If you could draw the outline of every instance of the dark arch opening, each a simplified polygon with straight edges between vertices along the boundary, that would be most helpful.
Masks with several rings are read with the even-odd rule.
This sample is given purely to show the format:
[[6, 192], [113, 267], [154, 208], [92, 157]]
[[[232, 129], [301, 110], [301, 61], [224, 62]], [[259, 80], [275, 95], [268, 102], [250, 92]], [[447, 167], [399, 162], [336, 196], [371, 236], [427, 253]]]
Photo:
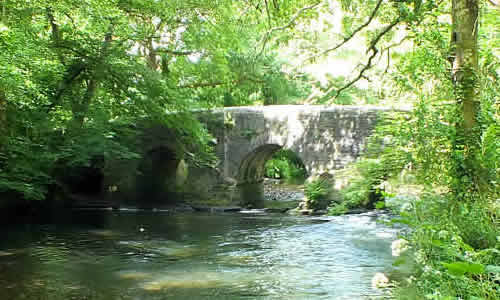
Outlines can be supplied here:
[[175, 151], [165, 146], [159, 146], [152, 149], [145, 154], [138, 168], [137, 183], [137, 192], [136, 199], [140, 207], [146, 208], [151, 207], [156, 204], [163, 204], [167, 205], [175, 203], [178, 197], [175, 192], [175, 184], [176, 172], [180, 159]]
[[64, 181], [69, 189], [70, 194], [91, 197], [97, 197], [101, 195], [102, 191], [102, 186], [104, 178], [103, 167], [104, 169], [104, 156], [94, 156], [89, 162], [88, 166], [79, 166], [71, 167], [66, 171], [68, 175], [65, 177]]
[[[275, 144], [266, 144], [255, 149], [246, 156], [241, 163], [238, 173], [237, 180], [240, 193], [241, 204], [245, 206], [250, 206], [255, 208], [262, 207], [264, 203], [264, 193], [262, 183], [266, 174], [266, 163], [272, 158], [274, 154], [279, 152], [282, 148], [282, 146]], [[295, 154], [294, 157], [299, 165], [304, 166], [299, 156]], [[283, 151], [291, 152], [291, 150], [285, 150]], [[305, 173], [304, 176], [308, 176]]]

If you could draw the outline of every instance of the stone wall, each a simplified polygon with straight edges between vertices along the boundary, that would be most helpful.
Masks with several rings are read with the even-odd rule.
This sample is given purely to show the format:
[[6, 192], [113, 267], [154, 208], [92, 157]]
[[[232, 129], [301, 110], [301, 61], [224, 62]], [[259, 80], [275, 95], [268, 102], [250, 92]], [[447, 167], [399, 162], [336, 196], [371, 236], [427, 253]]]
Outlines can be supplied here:
[[[106, 186], [117, 186], [117, 194], [122, 193], [131, 199], [140, 197], [142, 201], [158, 199], [165, 199], [165, 203], [182, 199], [216, 199], [226, 198], [235, 202], [263, 198], [262, 185], [265, 163], [279, 149], [288, 149], [296, 153], [301, 159], [309, 175], [314, 176], [330, 173], [335, 179], [335, 173], [354, 160], [362, 153], [368, 136], [370, 136], [381, 113], [389, 109], [370, 107], [335, 106], [290, 106], [236, 107], [194, 112], [195, 116], [202, 122], [214, 137], [214, 147], [218, 162], [215, 168], [188, 166], [176, 152], [175, 139], [169, 129], [156, 126], [146, 127], [142, 137], [138, 143], [144, 157], [140, 162], [126, 166], [129, 170], [130, 176], [124, 177], [125, 170], [117, 172], [120, 178], [113, 178], [104, 181]], [[157, 186], [161, 187], [159, 191], [154, 191]]]
[[[212, 170], [191, 170], [191, 175], [187, 181], [187, 189], [194, 197], [213, 197], [216, 190], [225, 185], [239, 185], [240, 195], [230, 195], [234, 199], [241, 199], [253, 194], [258, 196], [262, 194], [260, 183], [263, 179], [265, 162], [277, 151], [283, 148], [291, 150], [300, 157], [310, 176], [314, 176], [329, 173], [335, 177], [335, 173], [357, 158], [365, 148], [367, 138], [371, 135], [381, 112], [388, 111], [389, 109], [374, 107], [332, 106], [290, 106], [234, 107], [210, 111], [197, 112], [199, 118], [216, 139], [215, 151], [219, 160], [216, 173]], [[193, 191], [204, 190], [200, 193]]]
[[[231, 108], [225, 109], [225, 118], [231, 117], [232, 127], [225, 129], [224, 176], [234, 178], [239, 182], [259, 180], [260, 176], [257, 164], [262, 164], [277, 150], [283, 148], [292, 150], [301, 158], [307, 170], [310, 175], [328, 173], [340, 169], [357, 158], [364, 149], [367, 137], [372, 133], [380, 111], [385, 109], [347, 106], [326, 107], [320, 106], [269, 106], [265, 107], [253, 107]], [[248, 172], [253, 168], [255, 172]]]

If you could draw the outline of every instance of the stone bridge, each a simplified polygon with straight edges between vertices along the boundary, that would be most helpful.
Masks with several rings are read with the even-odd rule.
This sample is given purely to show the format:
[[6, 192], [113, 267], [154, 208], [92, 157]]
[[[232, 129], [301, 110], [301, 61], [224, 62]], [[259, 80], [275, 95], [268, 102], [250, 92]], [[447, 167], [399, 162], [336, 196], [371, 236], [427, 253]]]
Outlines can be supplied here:
[[275, 152], [282, 148], [291, 150], [300, 157], [310, 177], [327, 173], [332, 174], [357, 158], [364, 149], [367, 137], [372, 133], [380, 113], [389, 110], [385, 108], [344, 106], [309, 106], [287, 105], [288, 106], [233, 107], [199, 113], [199, 117], [216, 139], [216, 154], [219, 160], [218, 174], [196, 170], [190, 170], [187, 182], [189, 191], [202, 195], [212, 194], [210, 187], [221, 185], [220, 177], [225, 182], [232, 182], [236, 184], [243, 201], [254, 200], [245, 198], [261, 198], [261, 190], [259, 186], [263, 179], [265, 163]]
[[[182, 158], [186, 155], [178, 153], [185, 145], [178, 144], [179, 139], [167, 128], [152, 123], [142, 127], [143, 132], [136, 142], [142, 155], [141, 160], [112, 160], [103, 162], [108, 175], [104, 176], [101, 167], [89, 167], [81, 173], [85, 176], [71, 185], [76, 187], [70, 192], [83, 194], [82, 202], [88, 206], [90, 199], [106, 199], [105, 203], [117, 201], [122, 204], [138, 204], [146, 207], [161, 204], [173, 204], [181, 198], [208, 201], [223, 199], [236, 203], [257, 203], [263, 199], [261, 183], [264, 175], [266, 161], [277, 151], [283, 148], [293, 151], [302, 161], [309, 176], [332, 174], [335, 182], [341, 182], [342, 178], [335, 178], [336, 171], [343, 168], [358, 157], [364, 149], [367, 139], [372, 133], [378, 119], [383, 117], [382, 113], [395, 110], [377, 107], [333, 106], [290, 106], [236, 107], [204, 111], [192, 112], [215, 138], [214, 145], [218, 163], [216, 168], [188, 165]], [[108, 204], [93, 205], [104, 206]]]

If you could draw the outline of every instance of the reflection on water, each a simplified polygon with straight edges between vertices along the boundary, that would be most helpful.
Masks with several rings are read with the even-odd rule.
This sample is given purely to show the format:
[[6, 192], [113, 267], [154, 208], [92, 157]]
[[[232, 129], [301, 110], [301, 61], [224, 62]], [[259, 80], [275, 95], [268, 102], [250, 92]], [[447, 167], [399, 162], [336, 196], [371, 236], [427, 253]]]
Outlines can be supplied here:
[[91, 300], [125, 299], [195, 299], [360, 299], [379, 293], [370, 286], [372, 276], [391, 265], [390, 243], [395, 237], [396, 232], [379, 224], [369, 215], [333, 217], [321, 223], [319, 219], [277, 215], [226, 214], [169, 214], [165, 212], [76, 212], [71, 224], [18, 228], [3, 232], [0, 244], [0, 294], [2, 300], [27, 299], [86, 299]]

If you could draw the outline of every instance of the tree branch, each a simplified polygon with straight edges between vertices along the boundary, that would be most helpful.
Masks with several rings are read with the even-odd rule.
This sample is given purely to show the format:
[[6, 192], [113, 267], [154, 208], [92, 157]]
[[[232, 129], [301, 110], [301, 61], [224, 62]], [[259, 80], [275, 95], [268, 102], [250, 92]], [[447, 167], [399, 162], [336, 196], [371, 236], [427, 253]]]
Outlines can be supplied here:
[[389, 45], [385, 47], [381, 50], [380, 51], [381, 56], [377, 63], [378, 64], [382, 60], [382, 56], [384, 52], [387, 52], [387, 61], [388, 61], [384, 74], [388, 72], [390, 66], [389, 63], [390, 58], [389, 53], [392, 48], [397, 47], [403, 44], [409, 37], [410, 36], [405, 36], [399, 41]]
[[269, 7], [267, 0], [263, 0], [265, 1], [266, 11], [268, 19], [268, 23], [270, 29], [271, 27], [271, 17]]
[[66, 45], [62, 44], [59, 44], [57, 47], [57, 48], [66, 49], [73, 52], [83, 58], [89, 58], [89, 56], [83, 52]]
[[[386, 34], [400, 22], [400, 18], [396, 18], [392, 23], [387, 26], [370, 42], [370, 46], [366, 52], [367, 53], [371, 51], [371, 55], [370, 55], [366, 64], [360, 71], [357, 77], [350, 81], [339, 89], [335, 93], [334, 99], [338, 98], [339, 95], [361, 79], [366, 77], [364, 73], [373, 67], [373, 59], [378, 55], [379, 51], [376, 47], [381, 38]], [[327, 95], [333, 90], [332, 86], [325, 94]]]
[[[95, 90], [97, 87], [97, 83], [95, 78], [95, 71], [90, 70], [89, 63], [84, 60], [73, 63], [69, 66], [65, 72], [65, 76], [58, 86], [57, 91], [54, 97], [54, 100], [50, 106], [50, 110], [56, 106], [61, 104], [61, 98], [66, 91], [71, 88], [75, 81], [81, 80], [86, 71], [92, 71], [90, 76], [92, 81], [87, 86]], [[100, 52], [99, 56], [93, 64], [95, 68], [101, 68], [103, 60], [107, 54], [109, 48], [112, 41], [112, 25], [110, 25], [109, 31], [106, 33]], [[87, 91], [88, 96], [93, 97], [96, 91]], [[85, 54], [84, 58], [89, 58]]]
[[191, 88], [210, 87], [216, 87], [221, 85], [234, 84], [238, 84], [243, 82], [248, 81], [256, 83], [265, 83], [265, 81], [263, 80], [253, 78], [246, 76], [239, 78], [238, 80], [226, 81], [204, 82], [200, 83], [195, 83], [183, 85], [179, 85], [178, 88]]
[[156, 51], [155, 52], [159, 53], [172, 54], [170, 55], [181, 56], [185, 56], [197, 53], [196, 51], [181, 51], [171, 50], [163, 48], [158, 48], [154, 50]]
[[308, 10], [310, 10], [316, 7], [321, 4], [321, 2], [317, 2], [317, 3], [304, 7], [297, 11], [298, 12], [294, 15], [292, 17], [287, 24], [284, 25], [279, 27], [275, 27], [270, 29], [265, 33], [262, 45], [261, 51], [259, 52], [259, 56], [261, 55], [264, 50], [266, 45], [269, 40], [272, 33], [276, 31], [279, 31], [284, 30], [292, 26], [295, 22], [301, 15], [303, 13]]
[[278, 11], [279, 11], [279, 3], [275, 0], [273, 0], [273, 4], [275, 9]]
[[303, 60], [300, 64], [301, 65], [313, 59], [324, 55], [336, 50], [344, 45], [349, 41], [359, 32], [365, 28], [372, 22], [376, 15], [383, 1], [384, 0], [378, 0], [378, 1], [375, 8], [374, 9], [371, 13], [369, 19], [364, 23], [358, 27], [348, 36], [344, 38], [342, 42], [336, 45], [317, 54], [311, 56]]
[[500, 7], [500, 2], [498, 2], [495, 0], [488, 0], [490, 4], [494, 5], [492, 6]]
[[[52, 40], [53, 44], [56, 48], [60, 46], [61, 42], [61, 36], [58, 25], [56, 23], [52, 8], [48, 7], [46, 9], [47, 18], [50, 24], [52, 32]], [[65, 60], [63, 55], [58, 51], [57, 50], [57, 54], [59, 58], [59, 59], [63, 65], [65, 64]]]
[[217, 82], [212, 82], [196, 83], [183, 85], [179, 85], [178, 88], [183, 88], [181, 89], [188, 88], [193, 88], [210, 87], [214, 87], [222, 85], [224, 85], [232, 83], [232, 81], [215, 81]]
[[66, 72], [67, 76], [65, 76], [64, 80], [61, 81], [58, 87], [54, 100], [50, 106], [50, 108], [52, 108], [58, 105], [60, 105], [60, 100], [63, 94], [72, 84], [76, 79], [78, 77], [83, 73], [87, 66], [84, 64], [80, 62], [70, 65], [67, 71]]

